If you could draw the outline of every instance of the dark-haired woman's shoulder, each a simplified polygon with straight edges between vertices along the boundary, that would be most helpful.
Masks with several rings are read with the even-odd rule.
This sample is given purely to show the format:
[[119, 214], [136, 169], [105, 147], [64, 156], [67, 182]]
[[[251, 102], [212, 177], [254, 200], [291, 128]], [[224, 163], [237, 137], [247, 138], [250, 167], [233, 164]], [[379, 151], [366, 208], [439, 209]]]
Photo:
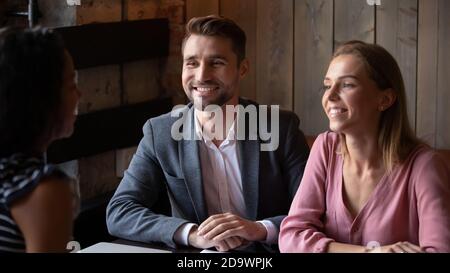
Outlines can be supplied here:
[[30, 192], [41, 182], [48, 179], [62, 181], [70, 181], [69, 177], [59, 170], [53, 165], [44, 163], [43, 158], [23, 155], [23, 154], [18, 153], [4, 158], [0, 158], [0, 203], [8, 207], [15, 200], [25, 195]]
[[40, 157], [30, 157], [20, 154], [15, 154], [9, 157], [0, 159], [0, 213], [1, 219], [0, 224], [3, 228], [0, 241], [0, 251], [15, 252], [32, 252], [63, 251], [67, 242], [70, 238], [72, 221], [74, 212], [74, 201], [73, 186], [70, 179], [62, 172], [56, 169], [53, 165], [47, 164]]

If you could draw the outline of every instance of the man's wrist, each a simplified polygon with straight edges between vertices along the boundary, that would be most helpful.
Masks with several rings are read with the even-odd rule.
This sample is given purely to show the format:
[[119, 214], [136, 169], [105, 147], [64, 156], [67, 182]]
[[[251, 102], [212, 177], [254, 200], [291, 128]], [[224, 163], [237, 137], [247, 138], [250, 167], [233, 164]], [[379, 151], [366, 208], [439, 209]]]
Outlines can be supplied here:
[[196, 246], [195, 242], [197, 237], [197, 231], [198, 227], [197, 225], [193, 225], [190, 230], [188, 234], [187, 245], [190, 246]]

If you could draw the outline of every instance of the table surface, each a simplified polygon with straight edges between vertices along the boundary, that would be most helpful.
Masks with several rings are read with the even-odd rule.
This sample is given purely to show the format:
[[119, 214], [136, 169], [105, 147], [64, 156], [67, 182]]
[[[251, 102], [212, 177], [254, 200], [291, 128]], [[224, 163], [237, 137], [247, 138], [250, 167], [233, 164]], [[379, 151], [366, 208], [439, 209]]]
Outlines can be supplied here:
[[[118, 239], [111, 242], [100, 242], [80, 250], [79, 253], [199, 253], [203, 250], [191, 247], [180, 247], [175, 249], [167, 246], [161, 243], [147, 243], [139, 242], [123, 239]], [[205, 251], [208, 252], [217, 252], [215, 251]], [[163, 250], [160, 252], [157, 250]]]
[[173, 253], [199, 253], [203, 250], [199, 249], [190, 247], [182, 247], [174, 249], [174, 248], [167, 247], [167, 246], [163, 244], [153, 243], [147, 243], [132, 241], [124, 239], [118, 239], [114, 241], [111, 243], [118, 244], [147, 248], [158, 249], [172, 252]]

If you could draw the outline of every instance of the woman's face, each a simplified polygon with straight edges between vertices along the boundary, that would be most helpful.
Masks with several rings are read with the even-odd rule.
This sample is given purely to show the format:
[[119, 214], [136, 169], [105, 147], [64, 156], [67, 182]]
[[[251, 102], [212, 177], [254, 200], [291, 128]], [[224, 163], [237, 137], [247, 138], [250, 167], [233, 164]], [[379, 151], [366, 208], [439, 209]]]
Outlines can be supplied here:
[[61, 110], [62, 124], [58, 134], [58, 138], [62, 138], [69, 137], [73, 133], [75, 120], [76, 120], [78, 104], [79, 100], [81, 96], [81, 93], [77, 86], [76, 81], [76, 76], [73, 61], [69, 53], [65, 50], [65, 60], [63, 80], [62, 91], [62, 99]]
[[325, 92], [322, 99], [323, 108], [329, 119], [329, 126], [332, 131], [347, 134], [376, 133], [381, 113], [387, 108], [385, 105], [385, 93], [378, 88], [375, 83], [369, 76], [362, 61], [358, 57], [351, 55], [340, 55], [332, 60], [324, 80], [324, 88]]

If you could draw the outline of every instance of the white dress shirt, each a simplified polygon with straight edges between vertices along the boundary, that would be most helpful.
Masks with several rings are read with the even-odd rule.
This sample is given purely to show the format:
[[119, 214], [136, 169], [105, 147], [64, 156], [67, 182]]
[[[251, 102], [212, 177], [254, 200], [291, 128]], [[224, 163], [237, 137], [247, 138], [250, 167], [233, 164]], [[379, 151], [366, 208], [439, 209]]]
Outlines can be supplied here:
[[[246, 219], [246, 208], [243, 191], [240, 167], [237, 149], [235, 122], [231, 125], [226, 138], [218, 147], [210, 140], [204, 136], [201, 126], [197, 118], [195, 110], [194, 109], [195, 121], [195, 130], [198, 138], [201, 139], [199, 147], [203, 186], [208, 215], [219, 214], [229, 212]], [[188, 223], [181, 226], [174, 234], [174, 240], [177, 244], [188, 245], [188, 236], [190, 231], [196, 224], [192, 223]], [[278, 228], [270, 221], [266, 220], [258, 221], [263, 224], [267, 231], [267, 237], [263, 242], [270, 244], [276, 243], [278, 239]]]

